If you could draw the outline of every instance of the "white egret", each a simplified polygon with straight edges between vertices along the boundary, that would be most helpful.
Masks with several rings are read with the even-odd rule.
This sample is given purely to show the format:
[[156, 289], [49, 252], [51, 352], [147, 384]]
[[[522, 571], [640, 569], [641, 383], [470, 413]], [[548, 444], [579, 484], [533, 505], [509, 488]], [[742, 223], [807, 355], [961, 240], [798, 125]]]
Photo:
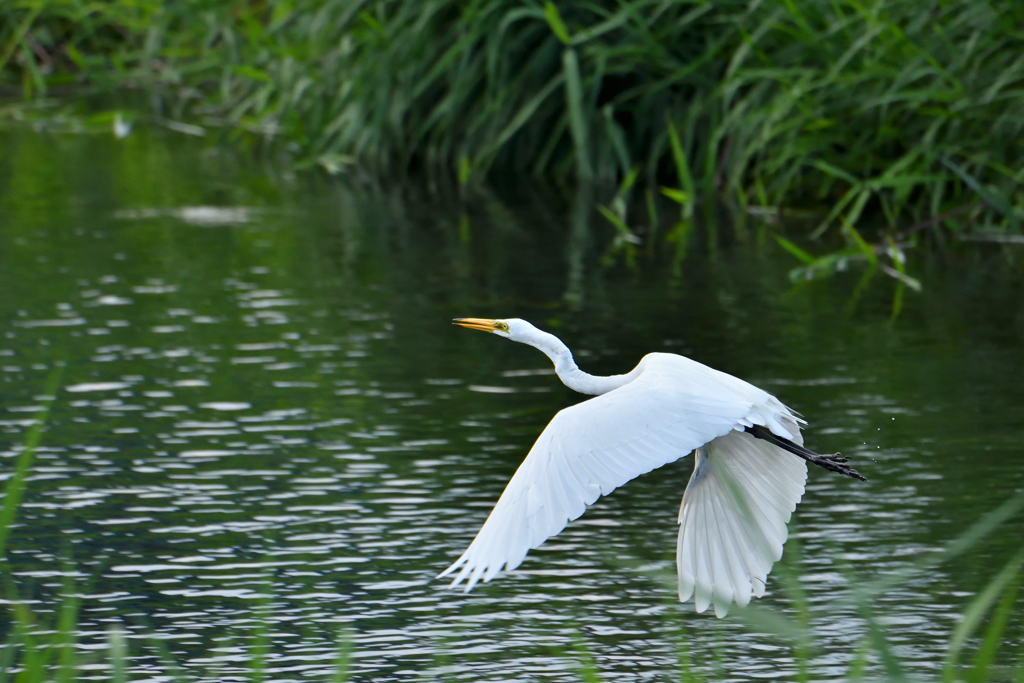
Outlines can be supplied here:
[[676, 559], [680, 601], [693, 597], [698, 613], [713, 605], [717, 616], [724, 617], [733, 602], [743, 606], [764, 593], [767, 576], [774, 562], [780, 559], [790, 517], [804, 492], [808, 462], [865, 481], [839, 454], [821, 455], [804, 448], [800, 427], [805, 422], [772, 395], [744, 381], [677, 354], [650, 353], [628, 374], [605, 377], [589, 375], [578, 368], [568, 347], [556, 337], [520, 319], [459, 318], [453, 323], [534, 346], [552, 359], [557, 375], [568, 388], [596, 397], [560, 411], [546, 427], [510, 481], [468, 550], [438, 577], [456, 572], [452, 588], [465, 581], [467, 593], [478, 583], [518, 567], [528, 553], [584, 513], [589, 504], [636, 477], [695, 452], [695, 468], [682, 498]]

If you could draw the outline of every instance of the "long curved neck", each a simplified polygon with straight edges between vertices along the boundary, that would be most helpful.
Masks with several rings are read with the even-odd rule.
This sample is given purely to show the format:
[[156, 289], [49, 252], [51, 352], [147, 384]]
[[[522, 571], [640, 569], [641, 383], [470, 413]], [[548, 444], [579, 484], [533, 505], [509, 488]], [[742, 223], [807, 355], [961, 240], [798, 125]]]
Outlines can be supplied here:
[[556, 373], [561, 381], [569, 388], [581, 393], [591, 395], [598, 395], [606, 393], [627, 384], [638, 376], [640, 372], [639, 366], [625, 375], [599, 376], [590, 375], [578, 368], [568, 347], [555, 336], [538, 330], [531, 338], [523, 341], [545, 353], [554, 363]]

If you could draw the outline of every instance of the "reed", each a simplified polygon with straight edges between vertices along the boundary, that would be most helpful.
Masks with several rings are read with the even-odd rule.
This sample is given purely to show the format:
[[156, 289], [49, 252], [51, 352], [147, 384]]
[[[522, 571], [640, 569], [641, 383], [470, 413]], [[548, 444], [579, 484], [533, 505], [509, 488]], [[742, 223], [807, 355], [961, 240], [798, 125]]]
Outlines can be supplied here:
[[0, 509], [0, 562], [4, 559], [7, 541], [14, 524], [19, 506], [26, 487], [26, 480], [30, 470], [48, 418], [51, 406], [59, 389], [64, 366], [61, 362], [52, 369], [48, 378], [43, 399], [43, 404], [36, 414], [33, 423], [27, 432], [20, 452], [16, 461], [13, 473], [4, 490], [3, 503]]
[[248, 133], [292, 150], [296, 165], [338, 172], [354, 167], [379, 173], [416, 172], [465, 184], [525, 173], [558, 182], [620, 182], [637, 166], [646, 189], [669, 184], [690, 196], [724, 198], [760, 216], [798, 205], [821, 211], [801, 232], [814, 238], [832, 232], [855, 247], [851, 227], [875, 242], [904, 233], [1018, 232], [1023, 201], [1024, 62], [1018, 4], [991, 0], [878, 0], [870, 4], [855, 0], [630, 0], [584, 3], [424, 0], [247, 2], [164, 0], [101, 3], [13, 0], [0, 8], [2, 82], [34, 95], [72, 79], [95, 84], [157, 86], [161, 115]]

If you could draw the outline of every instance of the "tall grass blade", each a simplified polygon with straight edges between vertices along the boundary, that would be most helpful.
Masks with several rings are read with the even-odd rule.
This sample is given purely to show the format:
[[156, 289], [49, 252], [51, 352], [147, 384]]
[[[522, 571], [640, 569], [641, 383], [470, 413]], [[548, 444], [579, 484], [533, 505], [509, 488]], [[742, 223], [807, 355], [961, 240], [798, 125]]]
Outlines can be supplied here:
[[575, 629], [573, 637], [573, 647], [577, 658], [576, 662], [579, 676], [584, 683], [601, 683], [600, 671], [585, 639], [579, 629]]
[[859, 681], [864, 680], [866, 671], [869, 661], [869, 654], [871, 647], [870, 642], [870, 638], [866, 637], [857, 648], [854, 658], [846, 675], [846, 680], [853, 681]]
[[957, 537], [936, 552], [924, 555], [904, 568], [864, 583], [862, 588], [867, 594], [876, 595], [887, 592], [891, 589], [925, 572], [966, 552], [1008, 521], [1018, 515], [1024, 507], [1024, 492], [1020, 492], [1006, 500], [997, 508], [987, 513]]
[[958, 663], [960, 654], [968, 640], [979, 626], [992, 605], [1016, 579], [1024, 562], [1024, 548], [1022, 548], [1004, 567], [996, 577], [978, 594], [965, 611], [963, 619], [958, 623], [951, 637], [943, 670], [944, 681], [954, 682], [958, 677]]
[[693, 196], [685, 191], [680, 189], [663, 187], [659, 189], [663, 195], [681, 205], [682, 209], [685, 210], [693, 200]]
[[696, 673], [690, 646], [688, 641], [680, 637], [678, 643], [678, 655], [679, 679], [680, 683], [699, 683], [701, 679]]
[[1016, 602], [1019, 584], [1019, 567], [1018, 572], [1011, 584], [1004, 589], [1001, 601], [995, 612], [974, 660], [968, 680], [971, 683], [982, 683], [997, 678], [991, 673], [991, 668], [1001, 644], [1004, 633]]
[[869, 264], [873, 265], [877, 264], [877, 256], [873, 247], [867, 243], [856, 229], [852, 222], [848, 221], [845, 217], [841, 217], [845, 231], [868, 262]]
[[21, 643], [18, 637], [18, 632], [15, 630], [8, 638], [7, 642], [0, 653], [0, 683], [8, 683], [15, 659], [17, 653], [21, 646]]
[[5, 589], [5, 597], [9, 601], [13, 619], [14, 640], [22, 645], [22, 657], [20, 663], [21, 671], [16, 681], [39, 681], [43, 679], [48, 658], [46, 651], [40, 647], [32, 633], [36, 625], [34, 617], [21, 599], [9, 573], [5, 572], [3, 577]]
[[566, 46], [571, 45], [572, 39], [556, 5], [550, 1], [545, 3], [544, 15], [552, 31], [561, 42]]
[[175, 659], [171, 653], [164, 639], [156, 637], [150, 633], [147, 639], [151, 647], [156, 650], [158, 659], [163, 667], [163, 674], [177, 683], [185, 683], [189, 680], [185, 676], [181, 666]]
[[810, 666], [814, 645], [812, 637], [810, 606], [796, 569], [802, 566], [803, 560], [799, 538], [796, 534], [791, 532], [787, 545], [788, 562], [779, 566], [778, 575], [792, 604], [796, 624], [802, 635], [793, 642], [795, 659], [797, 666], [797, 680], [803, 683], [810, 680]]
[[76, 679], [77, 668], [76, 647], [76, 635], [79, 606], [79, 599], [76, 593], [72, 576], [72, 570], [69, 565], [65, 570], [65, 577], [63, 594], [58, 617], [57, 629], [51, 648], [59, 651], [59, 668], [57, 678], [58, 683], [70, 683]]
[[689, 163], [682, 145], [676, 126], [669, 120], [668, 125], [668, 132], [671, 150], [678, 180], [685, 195], [680, 195], [672, 198], [679, 202], [683, 208], [683, 218], [692, 218], [693, 212], [693, 204], [696, 194], [696, 190]]
[[790, 241], [776, 234], [772, 236], [778, 244], [784, 249], [805, 264], [808, 265], [814, 264], [817, 260], [814, 256], [807, 252]]
[[60, 386], [60, 381], [64, 368], [63, 364], [58, 364], [51, 370], [46, 384], [45, 393], [48, 399], [36, 414], [35, 419], [25, 438], [22, 449], [15, 466], [15, 470], [6, 487], [2, 508], [0, 508], [0, 560], [4, 557], [6, 546], [26, 485], [26, 478], [31, 468], [53, 401]]
[[335, 664], [335, 669], [332, 679], [332, 683], [344, 683], [349, 680], [349, 673], [351, 665], [351, 661], [353, 637], [351, 630], [347, 628], [339, 629], [337, 640], [337, 658]]
[[608, 208], [602, 205], [598, 205], [598, 210], [615, 228], [621, 234], [631, 235], [629, 228], [617, 214]]
[[577, 180], [582, 183], [589, 182], [593, 177], [593, 170], [590, 157], [589, 127], [584, 110], [584, 100], [582, 80], [580, 75], [578, 55], [573, 48], [567, 48], [563, 53], [563, 73], [565, 81], [566, 101], [570, 130], [573, 138], [577, 172]]
[[906, 680], [906, 676], [898, 659], [893, 652], [886, 634], [883, 628], [874, 617], [872, 609], [864, 592], [859, 592], [860, 611], [866, 622], [868, 629], [867, 638], [872, 647], [879, 656], [885, 672], [887, 681], [897, 682]]
[[906, 289], [904, 284], [901, 281], [896, 287], [893, 294], [893, 298], [891, 310], [889, 317], [889, 322], [894, 323], [899, 317], [902, 311], [904, 294]]
[[631, 175], [638, 176], [641, 168], [633, 165], [631, 155], [626, 142], [624, 131], [614, 118], [614, 112], [611, 105], [607, 105], [602, 108], [602, 113], [605, 124], [605, 133], [618, 160], [621, 171], [624, 175]]
[[119, 624], [110, 626], [107, 633], [111, 672], [110, 677], [111, 683], [126, 683], [127, 679], [127, 643], [124, 627]]
[[1020, 233], [1021, 228], [1019, 219], [1014, 209], [1006, 198], [999, 193], [987, 189], [974, 177], [961, 167], [948, 158], [942, 157], [941, 161], [988, 204], [994, 208], [1008, 220], [1016, 233]]
[[270, 624], [272, 603], [270, 579], [263, 584], [262, 596], [256, 609], [256, 627], [253, 636], [253, 643], [250, 649], [250, 669], [254, 683], [261, 683], [265, 680], [266, 672], [266, 660], [270, 650]]
[[668, 130], [671, 148], [678, 179], [681, 184], [681, 188], [687, 192], [692, 198], [696, 191], [689, 163], [679, 137], [678, 131], [673, 123], [669, 121], [668, 126]]

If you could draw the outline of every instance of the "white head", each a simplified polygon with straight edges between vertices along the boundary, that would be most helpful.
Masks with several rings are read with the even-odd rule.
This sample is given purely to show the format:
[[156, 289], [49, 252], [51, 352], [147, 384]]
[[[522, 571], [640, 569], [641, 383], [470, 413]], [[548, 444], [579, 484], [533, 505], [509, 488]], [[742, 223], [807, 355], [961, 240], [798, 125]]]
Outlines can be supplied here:
[[518, 318], [504, 319], [455, 318], [453, 324], [476, 330], [490, 332], [511, 340], [532, 345], [545, 337], [551, 336], [535, 327], [527, 321]]
[[505, 338], [532, 346], [544, 352], [554, 362], [557, 371], [575, 368], [571, 353], [564, 343], [556, 337], [535, 327], [527, 321], [518, 318], [500, 319], [459, 318], [452, 320], [454, 324], [468, 328], [489, 332]]

